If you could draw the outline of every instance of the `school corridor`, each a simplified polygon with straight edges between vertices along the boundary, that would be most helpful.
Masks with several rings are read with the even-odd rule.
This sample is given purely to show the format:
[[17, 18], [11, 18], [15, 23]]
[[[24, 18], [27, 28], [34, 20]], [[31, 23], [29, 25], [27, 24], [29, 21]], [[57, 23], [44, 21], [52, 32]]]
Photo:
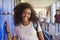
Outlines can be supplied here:
[[[58, 14], [60, 14], [60, 0], [0, 0], [0, 40], [7, 40], [7, 35], [6, 35], [6, 20], [8, 20], [8, 24], [10, 29], [11, 38], [13, 36], [13, 31], [14, 31], [14, 20], [13, 21], [14, 17], [13, 16], [14, 16], [14, 7], [20, 3], [24, 3], [24, 2], [30, 3], [33, 6], [33, 8], [36, 11], [36, 15], [39, 18], [40, 24], [42, 29], [50, 33], [50, 34], [52, 34], [52, 36], [53, 36], [54, 40], [60, 40], [60, 23], [59, 22], [60, 22], [60, 15], [59, 18], [58, 17], [55, 17], [56, 14], [57, 12], [58, 11], [59, 13]], [[56, 27], [56, 23], [58, 23], [59, 25]], [[59, 20], [59, 22], [56, 22], [56, 20]], [[56, 29], [58, 30], [56, 31]], [[58, 33], [57, 31], [59, 31]], [[56, 10], [58, 10], [56, 11]], [[57, 18], [58, 18], [58, 19]], [[59, 26], [59, 27], [58, 26]], [[56, 32], [57, 32], [57, 33]]]

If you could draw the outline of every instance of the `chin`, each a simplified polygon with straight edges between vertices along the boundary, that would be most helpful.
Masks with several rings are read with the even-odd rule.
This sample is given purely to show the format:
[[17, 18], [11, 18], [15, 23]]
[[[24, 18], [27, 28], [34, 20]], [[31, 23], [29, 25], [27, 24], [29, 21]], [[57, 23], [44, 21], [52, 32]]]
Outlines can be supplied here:
[[24, 22], [27, 22], [29, 20], [24, 20]]

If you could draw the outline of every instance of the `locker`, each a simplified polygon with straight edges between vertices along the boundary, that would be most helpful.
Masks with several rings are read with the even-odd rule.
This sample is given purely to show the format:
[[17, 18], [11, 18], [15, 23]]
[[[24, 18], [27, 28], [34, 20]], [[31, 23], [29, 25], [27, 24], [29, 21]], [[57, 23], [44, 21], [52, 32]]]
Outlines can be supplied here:
[[10, 15], [0, 15], [0, 20], [1, 18], [0, 23], [0, 40], [7, 40], [6, 31], [6, 27], [5, 22], [7, 18], [7, 20], [9, 25], [10, 31], [11, 38], [13, 35], [14, 26], [13, 17]]
[[[14, 6], [14, 0], [0, 0], [0, 40], [7, 40], [6, 32], [6, 28], [4, 27], [6, 27], [5, 22], [7, 18], [10, 30], [11, 38], [13, 36], [14, 24], [13, 19], [13, 15], [9, 14], [6, 13], [9, 13], [7, 12], [12, 13]], [[3, 15], [2, 13], [3, 12], [7, 15]]]

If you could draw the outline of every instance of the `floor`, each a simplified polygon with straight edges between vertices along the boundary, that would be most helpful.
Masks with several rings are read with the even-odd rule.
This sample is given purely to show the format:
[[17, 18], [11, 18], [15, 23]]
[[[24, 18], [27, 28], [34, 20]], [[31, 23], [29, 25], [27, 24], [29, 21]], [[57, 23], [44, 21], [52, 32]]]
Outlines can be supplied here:
[[[49, 33], [53, 35], [54, 40], [60, 40], [60, 33], [56, 35], [55, 30], [55, 25], [54, 24], [50, 24], [49, 31]], [[45, 29], [45, 23], [42, 28]]]

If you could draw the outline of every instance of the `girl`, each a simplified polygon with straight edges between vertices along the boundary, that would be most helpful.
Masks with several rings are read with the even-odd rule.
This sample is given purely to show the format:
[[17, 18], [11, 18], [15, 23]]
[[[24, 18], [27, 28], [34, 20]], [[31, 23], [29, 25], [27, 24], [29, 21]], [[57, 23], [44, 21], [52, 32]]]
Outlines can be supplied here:
[[50, 20], [50, 13], [51, 12], [47, 11], [46, 20], [46, 31], [49, 32]]
[[57, 36], [58, 33], [60, 33], [60, 14], [59, 10], [56, 10], [55, 19], [55, 28], [56, 32], [55, 30]]
[[[44, 39], [43, 35], [42, 30], [39, 24], [38, 19], [36, 16], [36, 14], [34, 10], [33, 9], [30, 4], [26, 3], [21, 3], [17, 5], [14, 9], [14, 22], [15, 28], [14, 29], [13, 40], [44, 40]], [[37, 21], [38, 23], [38, 31], [37, 33], [33, 26], [33, 21]], [[10, 36], [11, 35], [7, 35], [8, 37], [8, 39], [12, 40]], [[7, 34], [11, 33], [8, 31], [7, 31]], [[8, 27], [8, 23], [7, 26], [5, 27]], [[38, 32], [38, 37], [37, 35]], [[9, 30], [9, 29], [8, 28], [8, 30]]]

